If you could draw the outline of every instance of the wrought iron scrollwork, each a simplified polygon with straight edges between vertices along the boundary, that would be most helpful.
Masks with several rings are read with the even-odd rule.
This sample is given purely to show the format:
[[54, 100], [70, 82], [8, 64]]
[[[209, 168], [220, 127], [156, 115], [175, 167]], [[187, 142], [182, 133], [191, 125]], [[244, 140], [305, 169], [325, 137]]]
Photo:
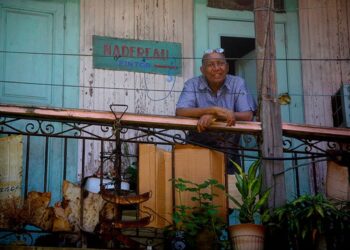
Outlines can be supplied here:
[[[187, 134], [188, 130], [180, 129], [168, 129], [153, 127], [141, 127], [134, 125], [126, 125], [122, 123], [122, 119], [127, 109], [127, 105], [115, 105], [110, 107], [117, 120], [114, 124], [100, 124], [76, 121], [70, 122], [50, 121], [41, 119], [0, 116], [0, 132], [3, 134], [13, 134], [34, 135], [55, 137], [68, 138], [81, 138], [101, 140], [116, 140], [116, 130], [119, 132], [118, 137], [121, 142], [143, 142], [157, 144], [169, 144], [167, 145], [194, 143], [187, 140]], [[283, 142], [283, 149], [285, 153], [294, 153], [293, 159], [302, 159], [315, 157], [325, 157], [330, 156], [329, 151], [336, 151], [340, 153], [349, 154], [350, 150], [350, 144], [335, 141], [302, 139], [289, 137], [284, 137]], [[232, 144], [225, 142], [225, 147], [233, 147], [241, 151], [259, 151], [258, 141], [256, 136], [248, 135], [243, 135], [241, 145]], [[117, 107], [122, 107], [123, 113], [118, 113], [113, 111]], [[292, 159], [287, 157], [282, 159]], [[225, 141], [225, 137], [221, 139]]]
[[312, 158], [333, 157], [335, 152], [339, 155], [350, 154], [350, 144], [345, 144], [340, 142], [323, 140], [315, 140], [295, 138], [285, 138], [283, 141], [284, 151], [289, 153], [293, 153], [299, 155], [295, 159]]

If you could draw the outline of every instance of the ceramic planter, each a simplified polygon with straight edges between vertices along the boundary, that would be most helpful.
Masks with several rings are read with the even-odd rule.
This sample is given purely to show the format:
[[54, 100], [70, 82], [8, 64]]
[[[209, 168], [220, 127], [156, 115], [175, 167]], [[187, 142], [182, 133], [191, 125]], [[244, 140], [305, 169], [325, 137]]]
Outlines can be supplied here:
[[229, 232], [233, 247], [234, 250], [263, 250], [264, 248], [264, 239], [265, 231], [264, 226], [255, 224], [240, 224], [236, 225], [233, 225], [229, 227]]

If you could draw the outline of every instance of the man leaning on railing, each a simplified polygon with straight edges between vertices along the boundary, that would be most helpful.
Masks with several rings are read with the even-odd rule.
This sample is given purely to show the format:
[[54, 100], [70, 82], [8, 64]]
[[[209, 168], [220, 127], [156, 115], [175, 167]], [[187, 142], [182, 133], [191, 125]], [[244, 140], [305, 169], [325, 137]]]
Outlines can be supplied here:
[[[197, 125], [197, 131], [190, 131], [187, 139], [189, 141], [216, 148], [227, 148], [227, 145], [238, 145], [240, 136], [236, 134], [220, 133], [207, 131], [208, 127], [216, 120], [226, 121], [227, 126], [234, 126], [236, 121], [251, 121], [256, 110], [257, 106], [252, 96], [247, 89], [244, 79], [237, 76], [229, 75], [229, 66], [226, 60], [223, 48], [217, 49], [209, 49], [205, 51], [202, 60], [202, 64], [200, 68], [202, 75], [192, 78], [185, 82], [183, 89], [176, 106], [176, 115], [182, 116], [199, 118]], [[231, 148], [226, 151], [229, 157], [239, 164], [240, 160], [238, 155], [237, 150]], [[228, 174], [234, 173], [233, 164], [227, 164], [228, 168]]]

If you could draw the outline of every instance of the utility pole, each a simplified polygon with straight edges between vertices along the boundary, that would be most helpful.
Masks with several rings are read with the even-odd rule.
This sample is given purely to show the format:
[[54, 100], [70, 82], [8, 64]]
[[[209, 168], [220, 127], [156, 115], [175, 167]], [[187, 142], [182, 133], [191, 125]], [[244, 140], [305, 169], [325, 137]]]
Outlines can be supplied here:
[[275, 175], [278, 173], [283, 173], [283, 160], [271, 160], [268, 158], [279, 158], [283, 157], [282, 129], [282, 125], [280, 105], [277, 100], [277, 92], [276, 69], [275, 61], [276, 57], [275, 46], [273, 0], [254, 0], [254, 9], [256, 41], [257, 75], [258, 100], [259, 104], [258, 117], [262, 125], [262, 134], [260, 144], [260, 149], [262, 153], [263, 161], [262, 160], [263, 168], [263, 184], [265, 188], [271, 188], [271, 194], [269, 200], [269, 208], [278, 207], [284, 204], [286, 199], [284, 174]]

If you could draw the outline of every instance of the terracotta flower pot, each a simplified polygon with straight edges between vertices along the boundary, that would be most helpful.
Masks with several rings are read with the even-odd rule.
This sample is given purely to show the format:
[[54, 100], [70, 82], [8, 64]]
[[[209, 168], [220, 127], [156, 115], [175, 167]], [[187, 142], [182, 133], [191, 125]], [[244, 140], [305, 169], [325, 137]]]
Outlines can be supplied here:
[[235, 250], [263, 250], [264, 246], [264, 237], [265, 231], [264, 226], [255, 224], [237, 224], [239, 225], [234, 225], [229, 227], [230, 239], [231, 237], [232, 244]]

